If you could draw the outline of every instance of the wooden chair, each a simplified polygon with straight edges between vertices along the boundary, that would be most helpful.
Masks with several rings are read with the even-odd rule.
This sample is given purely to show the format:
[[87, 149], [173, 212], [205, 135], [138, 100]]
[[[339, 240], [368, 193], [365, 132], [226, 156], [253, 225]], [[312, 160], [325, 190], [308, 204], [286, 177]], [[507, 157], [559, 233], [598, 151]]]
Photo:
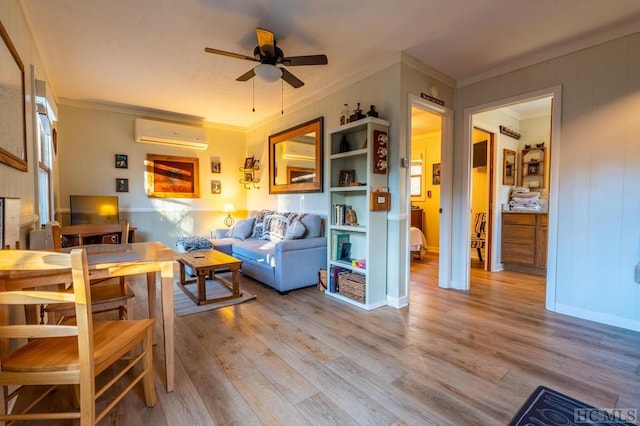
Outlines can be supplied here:
[[[130, 321], [115, 320], [93, 321], [87, 257], [84, 249], [73, 249], [70, 254], [42, 251], [9, 250], [0, 257], [0, 383], [3, 399], [0, 403], [0, 421], [60, 419], [79, 419], [82, 426], [95, 425], [139, 382], [143, 382], [145, 405], [151, 408], [157, 402], [153, 380], [152, 345], [153, 319]], [[8, 305], [37, 305], [41, 304], [74, 303], [76, 312], [76, 325], [9, 325]], [[40, 412], [46, 404], [38, 404], [60, 385], [73, 385], [77, 401], [65, 412]], [[73, 293], [32, 289], [41, 287], [58, 284], [62, 280], [72, 280]], [[103, 386], [97, 389], [96, 377], [107, 370], [113, 377]], [[46, 385], [43, 395], [34, 397], [34, 385], [39, 390]], [[96, 413], [96, 402], [107, 405], [101, 412]], [[122, 362], [131, 353], [137, 353], [134, 357]], [[129, 381], [128, 385], [120, 385], [119, 381]], [[16, 343], [29, 341], [16, 348]], [[79, 411], [71, 408], [79, 405]], [[31, 412], [37, 406], [38, 412]], [[134, 351], [139, 346], [142, 351]]]
[[[95, 314], [117, 310], [119, 319], [133, 320], [133, 301], [135, 296], [134, 292], [130, 289], [124, 277], [119, 277], [117, 282], [113, 281], [117, 279], [99, 280], [91, 280], [92, 312]], [[56, 304], [49, 306], [43, 306], [41, 312], [41, 322], [43, 322], [45, 312], [49, 317], [49, 321], [58, 324], [75, 315], [74, 307], [69, 304]], [[109, 225], [109, 230], [116, 229], [120, 231], [120, 241], [123, 245], [128, 243], [129, 227], [129, 223], [119, 225]], [[62, 241], [59, 225], [52, 225], [51, 230], [55, 249], [62, 248]], [[101, 225], [95, 225], [98, 231]]]
[[480, 263], [483, 263], [482, 253], [482, 249], [485, 248], [486, 242], [486, 213], [480, 212], [475, 214], [473, 224], [473, 228], [471, 236], [471, 248], [476, 248]]

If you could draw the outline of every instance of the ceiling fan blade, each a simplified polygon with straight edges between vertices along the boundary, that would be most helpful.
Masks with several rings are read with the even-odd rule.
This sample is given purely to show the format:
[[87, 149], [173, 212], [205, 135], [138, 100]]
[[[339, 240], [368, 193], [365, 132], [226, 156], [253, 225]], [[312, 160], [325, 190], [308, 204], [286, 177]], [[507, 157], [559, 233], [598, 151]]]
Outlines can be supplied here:
[[297, 88], [301, 87], [305, 84], [304, 83], [287, 70], [283, 68], [280, 68], [282, 72], [281, 79], [283, 80], [292, 86], [292, 87]]
[[275, 39], [273, 34], [271, 31], [261, 28], [257, 28], [256, 31], [259, 48], [262, 55], [271, 58], [275, 57]]
[[254, 77], [255, 75], [254, 69], [252, 69], [250, 70], [244, 74], [235, 79], [237, 80], [235, 81], [247, 81]]
[[206, 47], [208, 48], [204, 48], [205, 52], [215, 54], [226, 56], [239, 59], [251, 60], [252, 61], [258, 62], [258, 59], [255, 58], [250, 56], [225, 51], [211, 48]]
[[281, 62], [283, 65], [290, 66], [313, 65], [324, 65], [328, 64], [328, 60], [326, 55], [310, 55], [306, 56], [298, 56], [288, 57], [282, 58]]

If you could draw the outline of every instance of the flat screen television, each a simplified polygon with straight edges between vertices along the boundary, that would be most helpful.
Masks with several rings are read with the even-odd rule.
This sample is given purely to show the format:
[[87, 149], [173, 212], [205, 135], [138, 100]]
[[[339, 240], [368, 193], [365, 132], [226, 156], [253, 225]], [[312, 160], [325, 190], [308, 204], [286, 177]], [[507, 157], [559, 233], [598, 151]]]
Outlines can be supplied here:
[[487, 139], [473, 144], [473, 168], [482, 167], [487, 167]]
[[71, 225], [88, 224], [119, 224], [119, 209], [117, 196], [98, 195], [70, 195], [70, 209]]

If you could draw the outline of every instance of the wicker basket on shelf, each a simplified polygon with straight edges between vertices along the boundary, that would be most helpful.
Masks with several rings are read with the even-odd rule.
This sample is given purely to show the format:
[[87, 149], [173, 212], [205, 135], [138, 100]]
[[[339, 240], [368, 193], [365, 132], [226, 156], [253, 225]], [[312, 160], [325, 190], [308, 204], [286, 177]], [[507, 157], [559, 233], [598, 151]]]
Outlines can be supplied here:
[[345, 273], [339, 275], [339, 293], [344, 296], [361, 303], [365, 303], [366, 297], [366, 279], [364, 275], [356, 273]]

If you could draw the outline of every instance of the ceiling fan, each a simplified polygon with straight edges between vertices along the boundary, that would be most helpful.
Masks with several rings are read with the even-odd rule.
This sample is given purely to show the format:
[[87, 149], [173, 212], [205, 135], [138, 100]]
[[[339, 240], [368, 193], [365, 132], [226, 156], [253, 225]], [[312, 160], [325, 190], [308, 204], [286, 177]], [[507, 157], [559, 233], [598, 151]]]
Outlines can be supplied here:
[[305, 84], [285, 68], [278, 65], [292, 66], [313, 65], [326, 65], [328, 62], [326, 55], [315, 55], [286, 57], [281, 49], [276, 46], [276, 41], [274, 35], [271, 31], [261, 28], [257, 28], [256, 32], [258, 44], [255, 48], [253, 53], [254, 57], [206, 47], [205, 52], [241, 59], [259, 62], [254, 68], [237, 78], [236, 81], [247, 81], [257, 75], [265, 81], [274, 82], [280, 78], [295, 88], [301, 87]]

